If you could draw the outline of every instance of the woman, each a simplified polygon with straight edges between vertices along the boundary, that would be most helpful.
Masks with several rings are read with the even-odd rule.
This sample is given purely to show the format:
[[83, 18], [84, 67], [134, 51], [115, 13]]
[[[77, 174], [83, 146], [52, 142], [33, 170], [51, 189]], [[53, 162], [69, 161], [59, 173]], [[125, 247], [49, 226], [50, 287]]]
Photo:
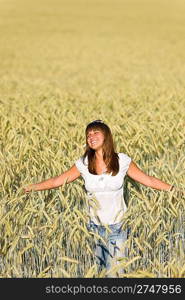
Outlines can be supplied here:
[[90, 221], [88, 225], [88, 230], [93, 230], [102, 237], [96, 244], [96, 258], [100, 271], [103, 267], [109, 270], [113, 264], [116, 257], [126, 255], [126, 253], [121, 253], [124, 243], [127, 238], [127, 232], [122, 230], [122, 217], [126, 210], [126, 205], [123, 196], [123, 186], [124, 178], [126, 174], [133, 179], [146, 186], [156, 189], [170, 191], [175, 187], [156, 178], [146, 174], [133, 162], [129, 156], [123, 153], [116, 153], [114, 149], [114, 144], [110, 128], [105, 123], [100, 120], [95, 120], [87, 125], [86, 132], [86, 149], [84, 155], [78, 159], [72, 167], [61, 175], [54, 177], [36, 184], [32, 184], [25, 188], [26, 194], [32, 190], [38, 191], [55, 188], [59, 187], [65, 183], [69, 183], [82, 176], [85, 182], [85, 186], [87, 194], [88, 204], [88, 210]]

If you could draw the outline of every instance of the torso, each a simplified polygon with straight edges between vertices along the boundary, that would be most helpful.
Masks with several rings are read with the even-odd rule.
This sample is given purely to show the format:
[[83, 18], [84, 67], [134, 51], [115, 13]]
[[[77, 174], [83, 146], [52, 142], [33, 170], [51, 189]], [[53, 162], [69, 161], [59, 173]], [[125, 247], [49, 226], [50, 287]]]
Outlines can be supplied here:
[[96, 171], [97, 175], [100, 175], [106, 172], [106, 163], [105, 165], [104, 161], [97, 161], [97, 159], [95, 165], [96, 163]]

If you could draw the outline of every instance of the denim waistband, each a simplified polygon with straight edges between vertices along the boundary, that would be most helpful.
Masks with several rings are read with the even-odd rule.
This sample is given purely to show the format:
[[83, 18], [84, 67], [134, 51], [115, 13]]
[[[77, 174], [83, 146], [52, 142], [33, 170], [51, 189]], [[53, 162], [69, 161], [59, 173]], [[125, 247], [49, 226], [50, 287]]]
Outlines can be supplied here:
[[[88, 226], [92, 228], [96, 228], [101, 230], [102, 229], [106, 229], [106, 226], [102, 225], [101, 225], [94, 223], [91, 219], [90, 222], [89, 221]], [[107, 227], [111, 229], [111, 230], [116, 229], [120, 229], [122, 225], [122, 222], [118, 223], [112, 224], [108, 224]]]

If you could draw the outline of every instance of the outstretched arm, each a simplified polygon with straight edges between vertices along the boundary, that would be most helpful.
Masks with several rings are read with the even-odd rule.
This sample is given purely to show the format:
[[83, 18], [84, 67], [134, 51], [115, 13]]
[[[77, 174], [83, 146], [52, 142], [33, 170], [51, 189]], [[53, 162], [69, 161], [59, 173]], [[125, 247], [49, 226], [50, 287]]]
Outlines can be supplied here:
[[31, 191], [36, 191], [47, 190], [59, 187], [65, 183], [69, 183], [73, 181], [79, 177], [80, 175], [80, 173], [75, 165], [74, 164], [71, 168], [60, 175], [35, 184], [31, 184], [24, 188], [25, 193], [27, 193]]
[[144, 185], [155, 189], [162, 190], [170, 191], [172, 187], [173, 186], [169, 184], [164, 182], [157, 178], [153, 176], [150, 176], [146, 174], [139, 168], [138, 168], [136, 164], [132, 161], [129, 166], [127, 173], [128, 176], [135, 180]]

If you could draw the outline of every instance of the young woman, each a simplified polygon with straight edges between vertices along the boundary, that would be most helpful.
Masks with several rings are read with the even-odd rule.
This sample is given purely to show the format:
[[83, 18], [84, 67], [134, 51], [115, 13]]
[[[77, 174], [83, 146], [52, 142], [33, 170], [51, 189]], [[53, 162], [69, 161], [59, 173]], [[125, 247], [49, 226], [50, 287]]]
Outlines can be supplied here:
[[115, 153], [113, 139], [110, 128], [106, 124], [100, 120], [96, 120], [88, 124], [85, 132], [86, 136], [86, 149], [84, 155], [78, 159], [70, 169], [60, 175], [38, 183], [29, 185], [23, 189], [27, 193], [33, 190], [38, 191], [55, 188], [59, 187], [65, 183], [69, 183], [82, 176], [85, 182], [85, 186], [88, 202], [88, 212], [90, 220], [87, 226], [89, 230], [93, 230], [101, 236], [107, 243], [103, 243], [100, 239], [96, 245], [95, 257], [100, 270], [104, 267], [109, 271], [116, 257], [126, 255], [120, 251], [127, 238], [127, 231], [122, 231], [122, 217], [126, 210], [126, 205], [124, 201], [123, 194], [124, 178], [126, 174], [133, 179], [146, 186], [156, 189], [170, 191], [175, 187], [143, 172], [132, 160], [126, 153]]

